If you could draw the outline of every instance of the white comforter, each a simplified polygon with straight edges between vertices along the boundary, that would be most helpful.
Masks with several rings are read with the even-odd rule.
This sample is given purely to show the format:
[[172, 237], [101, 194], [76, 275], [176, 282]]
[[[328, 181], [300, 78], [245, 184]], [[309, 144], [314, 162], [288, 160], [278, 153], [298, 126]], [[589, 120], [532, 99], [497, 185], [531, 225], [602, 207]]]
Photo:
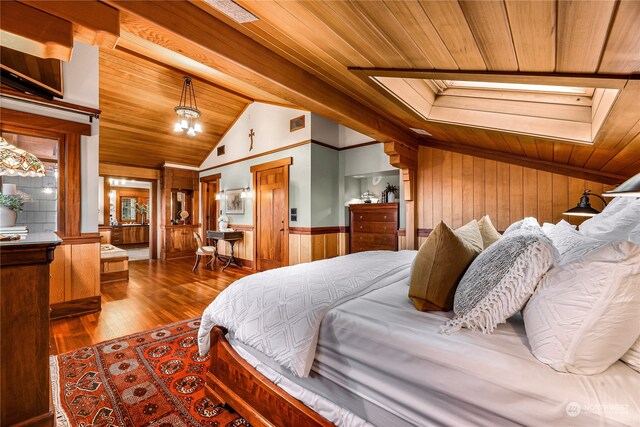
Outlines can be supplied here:
[[204, 312], [198, 336], [200, 354], [206, 354], [210, 345], [210, 332], [214, 325], [223, 326], [233, 333], [236, 339], [268, 356], [300, 377], [308, 376], [315, 354], [320, 324], [328, 310], [347, 301], [406, 278], [410, 273], [410, 266], [415, 256], [416, 251], [403, 251], [397, 252], [378, 251], [359, 253], [341, 257], [267, 271], [245, 277], [235, 282], [221, 293]]

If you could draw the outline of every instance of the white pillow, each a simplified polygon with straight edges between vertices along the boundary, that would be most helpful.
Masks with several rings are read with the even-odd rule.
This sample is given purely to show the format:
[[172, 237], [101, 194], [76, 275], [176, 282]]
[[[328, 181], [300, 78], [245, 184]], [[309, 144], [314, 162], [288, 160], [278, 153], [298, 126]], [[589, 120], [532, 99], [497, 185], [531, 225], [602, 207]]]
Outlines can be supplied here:
[[629, 240], [631, 234], [634, 229], [640, 225], [640, 198], [628, 197], [618, 197], [611, 202], [601, 213], [587, 220], [580, 225], [579, 229], [580, 233], [586, 236], [602, 240], [612, 241]]
[[633, 369], [640, 373], [640, 338], [638, 338], [631, 348], [622, 356], [621, 360], [631, 367]]
[[607, 241], [595, 239], [585, 236], [576, 231], [569, 223], [565, 223], [570, 225], [560, 224], [551, 227], [544, 223], [543, 230], [548, 238], [550, 238], [559, 253], [559, 257], [555, 265], [560, 265], [582, 257], [594, 250], [608, 243]]
[[552, 243], [543, 233], [518, 230], [505, 235], [478, 255], [466, 271], [457, 288], [454, 300], [455, 317], [444, 325], [441, 330], [444, 334], [455, 332], [463, 327], [474, 330], [479, 328], [484, 333], [491, 333], [497, 326], [522, 309], [524, 305], [534, 291], [540, 279], [556, 260], [557, 252]]
[[577, 230], [577, 226], [574, 225], [564, 220], [560, 220], [557, 224], [549, 223], [544, 223], [541, 228], [546, 235], [549, 231], [553, 230], [557, 227], [565, 228], [569, 228], [573, 230]]
[[520, 230], [524, 230], [534, 232], [543, 232], [536, 218], [532, 217], [527, 217], [519, 221], [515, 222], [508, 227], [503, 234], [505, 236], [512, 232]]
[[523, 313], [527, 336], [534, 356], [557, 371], [591, 375], [601, 373], [623, 356], [640, 336], [640, 245], [626, 241], [609, 243], [590, 253], [581, 259], [553, 268], [541, 280], [538, 288], [525, 307]]

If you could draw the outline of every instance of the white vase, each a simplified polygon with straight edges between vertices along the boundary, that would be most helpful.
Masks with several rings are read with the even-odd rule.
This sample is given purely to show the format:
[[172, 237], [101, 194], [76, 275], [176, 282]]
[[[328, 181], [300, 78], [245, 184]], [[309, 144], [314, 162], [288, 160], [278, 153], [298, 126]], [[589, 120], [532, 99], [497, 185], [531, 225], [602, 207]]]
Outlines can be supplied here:
[[388, 198], [387, 199], [388, 203], [394, 203], [395, 201], [395, 194], [393, 192], [389, 192], [388, 194]]
[[224, 221], [220, 221], [219, 224], [219, 230], [222, 231], [226, 230], [228, 227], [228, 222]]
[[5, 227], [11, 227], [15, 226], [16, 220], [16, 215], [17, 217], [16, 211], [4, 206], [0, 206], [0, 227], [4, 228]]

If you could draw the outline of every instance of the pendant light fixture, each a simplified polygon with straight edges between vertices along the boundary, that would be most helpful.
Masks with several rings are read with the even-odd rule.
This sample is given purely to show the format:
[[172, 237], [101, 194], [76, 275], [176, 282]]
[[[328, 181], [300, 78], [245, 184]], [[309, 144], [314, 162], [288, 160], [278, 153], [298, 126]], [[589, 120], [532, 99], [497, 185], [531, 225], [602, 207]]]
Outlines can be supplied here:
[[179, 105], [174, 108], [174, 110], [178, 116], [178, 120], [174, 126], [174, 131], [178, 132], [182, 132], [186, 131], [187, 135], [193, 136], [202, 131], [202, 128], [198, 121], [201, 115], [201, 111], [198, 110], [193, 83], [191, 77], [184, 77], [184, 82]]
[[0, 175], [34, 177], [40, 177], [45, 176], [45, 167], [42, 161], [34, 155], [16, 147], [8, 143], [6, 139], [0, 136]]

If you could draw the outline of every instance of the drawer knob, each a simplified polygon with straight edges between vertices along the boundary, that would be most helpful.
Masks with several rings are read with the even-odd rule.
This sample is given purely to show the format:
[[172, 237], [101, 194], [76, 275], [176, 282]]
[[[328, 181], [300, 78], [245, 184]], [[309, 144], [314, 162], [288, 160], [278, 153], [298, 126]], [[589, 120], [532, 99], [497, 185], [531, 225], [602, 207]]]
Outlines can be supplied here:
[[360, 219], [364, 218], [360, 215], [359, 218]]
[[359, 226], [360, 229], [362, 229], [362, 226]]
[[387, 216], [385, 214], [384, 219], [387, 219]]

